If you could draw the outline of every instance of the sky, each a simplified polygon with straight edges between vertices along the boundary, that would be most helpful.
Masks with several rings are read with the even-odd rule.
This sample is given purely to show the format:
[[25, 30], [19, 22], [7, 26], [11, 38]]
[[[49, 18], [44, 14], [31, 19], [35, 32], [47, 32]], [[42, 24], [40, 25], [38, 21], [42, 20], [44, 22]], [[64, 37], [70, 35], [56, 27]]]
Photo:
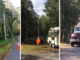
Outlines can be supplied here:
[[14, 8], [20, 7], [21, 3], [21, 0], [8, 0], [12, 3], [12, 5], [16, 7]]
[[[17, 8], [20, 7], [21, 4], [21, 0], [9, 0], [10, 2], [10, 4], [11, 2], [14, 7], [15, 10]], [[20, 14], [20, 9], [19, 12]]]
[[[33, 8], [37, 14], [41, 16], [41, 15], [45, 15], [43, 11], [44, 8], [45, 10], [45, 6], [44, 3], [48, 0], [31, 0], [33, 5]], [[9, 0], [12, 4], [13, 6], [14, 4], [15, 8], [20, 7], [21, 3], [20, 5], [21, 1], [22, 0], [15, 0], [17, 1], [13, 0]]]
[[48, 0], [31, 0], [33, 5], [33, 8], [36, 13], [41, 16], [41, 15], [45, 15], [43, 11], [44, 8], [45, 10], [45, 6], [44, 3]]

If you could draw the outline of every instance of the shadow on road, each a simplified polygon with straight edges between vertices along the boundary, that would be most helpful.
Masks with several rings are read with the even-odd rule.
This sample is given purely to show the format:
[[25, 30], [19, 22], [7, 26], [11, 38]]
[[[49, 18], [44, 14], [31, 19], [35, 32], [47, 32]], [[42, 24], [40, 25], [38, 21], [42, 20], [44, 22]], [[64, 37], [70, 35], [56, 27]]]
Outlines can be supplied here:
[[[39, 56], [35, 56], [34, 54], [34, 56], [30, 54], [26, 55], [28, 54], [21, 54], [21, 60], [35, 60], [41, 58]], [[23, 57], [25, 58], [22, 58]]]
[[[61, 60], [65, 60], [63, 59], [68, 60], [69, 60], [70, 57], [70, 60], [79, 60], [80, 56], [78, 55], [80, 55], [80, 51], [78, 50], [80, 50], [80, 46], [75, 46], [70, 48], [66, 48], [62, 50], [61, 51]], [[66, 57], [67, 59], [65, 59]], [[67, 57], [68, 57], [69, 58], [67, 58]]]

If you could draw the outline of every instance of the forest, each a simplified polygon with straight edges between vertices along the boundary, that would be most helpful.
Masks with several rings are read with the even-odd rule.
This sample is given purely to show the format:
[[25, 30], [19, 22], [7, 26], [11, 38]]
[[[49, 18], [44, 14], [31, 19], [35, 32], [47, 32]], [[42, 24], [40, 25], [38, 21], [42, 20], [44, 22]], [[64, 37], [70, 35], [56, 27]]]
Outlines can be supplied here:
[[[4, 11], [8, 14], [5, 14], [5, 19], [8, 24], [8, 25], [7, 27], [7, 23], [6, 26], [7, 37], [11, 37], [11, 35], [10, 31], [11, 30], [12, 34], [15, 35], [19, 35], [20, 33], [20, 16], [18, 12], [18, 10], [19, 8], [14, 10], [14, 13], [13, 10], [14, 8], [12, 4], [10, 3], [7, 7], [6, 1], [3, 1], [1, 0], [0, 3], [0, 39], [4, 38], [4, 19], [2, 18], [1, 17], [3, 17], [3, 13]], [[8, 26], [10, 27], [8, 28]], [[10, 29], [9, 31], [9, 28], [10, 28]], [[16, 13], [18, 14], [15, 14]], [[1, 22], [1, 20], [2, 20], [2, 21]]]
[[21, 42], [24, 43], [29, 44], [34, 42], [35, 43], [36, 38], [38, 35], [38, 31], [37, 33], [38, 29], [38, 18], [39, 20], [39, 35], [41, 39], [42, 43], [44, 40], [46, 42], [48, 36], [48, 32], [51, 27], [55, 27], [59, 26], [59, 0], [47, 0], [47, 2], [45, 4], [45, 9], [43, 10], [46, 15], [47, 16], [43, 15], [40, 17], [40, 18], [35, 15], [39, 15], [34, 11], [33, 7], [34, 9], [32, 2], [29, 0], [21, 0], [21, 18], [22, 16], [21, 21]]
[[62, 42], [68, 43], [66, 42], [70, 39], [71, 31], [71, 27], [74, 27], [75, 25], [76, 20], [78, 19], [78, 15], [80, 15], [80, 0], [61, 0], [61, 4], [60, 8], [61, 12], [61, 37], [62, 37], [64, 33], [64, 41]]

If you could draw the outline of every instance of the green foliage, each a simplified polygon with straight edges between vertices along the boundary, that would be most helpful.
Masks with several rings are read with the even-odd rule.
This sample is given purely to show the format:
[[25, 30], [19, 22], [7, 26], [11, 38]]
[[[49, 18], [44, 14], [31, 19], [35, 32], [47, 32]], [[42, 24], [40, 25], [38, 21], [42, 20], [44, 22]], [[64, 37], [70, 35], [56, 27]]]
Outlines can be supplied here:
[[54, 27], [59, 26], [59, 0], [47, 0], [47, 2], [45, 4], [45, 9], [43, 11], [47, 14], [45, 15], [49, 16], [50, 23], [51, 27], [53, 26]]
[[[2, 2], [0, 2], [0, 20], [3, 14], [4, 11], [10, 12], [8, 14], [6, 14], [5, 18], [10, 28], [10, 29], [12, 32], [13, 33], [14, 29], [13, 29], [13, 23], [14, 23], [14, 21], [20, 20], [18, 18], [14, 16], [13, 12], [10, 9], [5, 7], [5, 4], [3, 4], [3, 1]], [[2, 21], [0, 22], [0, 38], [4, 38], [4, 20], [2, 19]], [[6, 27], [6, 30], [7, 30], [7, 34], [9, 34], [9, 36], [11, 36], [10, 32], [8, 27]], [[20, 24], [19, 22], [15, 24]], [[19, 32], [18, 33], [16, 32], [15, 33], [19, 34]], [[18, 28], [17, 31], [19, 31]], [[17, 12], [16, 13], [17, 13]], [[6, 25], [7, 26], [7, 25]]]
[[40, 19], [40, 35], [44, 36], [43, 37], [44, 42], [48, 36], [48, 32], [50, 28], [59, 26], [59, 0], [47, 0], [47, 2], [45, 4], [45, 9], [43, 10], [46, 14], [46, 16], [42, 15]]
[[44, 36], [48, 34], [48, 31], [50, 27], [50, 23], [49, 18], [50, 17], [42, 15], [40, 19], [40, 35]]
[[65, 0], [67, 1], [61, 0], [61, 35], [62, 33], [61, 37], [62, 36], [64, 32], [64, 37], [65, 39], [63, 40], [67, 40], [70, 35], [70, 31], [71, 27], [74, 27], [75, 23], [76, 19], [77, 21], [78, 16], [80, 13], [80, 8], [79, 10], [80, 6], [80, 3], [79, 5], [80, 1], [78, 0]]
[[[33, 37], [38, 33], [36, 33], [38, 25], [37, 24], [37, 20], [38, 20], [36, 16], [35, 16], [34, 12], [35, 14], [34, 9], [32, 12], [27, 9], [30, 7], [33, 9], [33, 6], [31, 1], [28, 1], [24, 2], [26, 1], [21, 1], [21, 36], [22, 40], [21, 38], [22, 43], [26, 40], [28, 43], [28, 39], [29, 37]], [[33, 11], [34, 13], [32, 13]]]
[[[33, 9], [33, 5], [32, 5], [31, 1], [26, 1], [26, 3], [23, 0], [21, 1], [21, 15], [22, 17], [21, 17], [21, 37], [22, 39], [21, 40], [22, 40], [22, 43], [25, 41], [26, 43], [28, 43], [28, 41], [31, 42], [29, 40], [32, 38], [32, 41], [33, 39], [36, 40], [36, 39], [34, 39], [36, 35], [37, 36], [38, 34], [37, 34], [37, 31], [38, 31], [38, 19], [36, 17], [34, 13], [35, 13], [34, 10], [32, 11], [32, 12], [27, 9], [30, 7]], [[42, 36], [43, 38], [42, 40], [44, 40], [45, 41], [48, 35], [48, 32], [51, 27], [54, 27], [59, 25], [59, 1], [58, 0], [47, 0], [47, 2], [45, 3], [45, 10], [44, 11], [47, 14], [47, 16], [45, 16], [43, 15], [40, 17], [40, 19], [39, 19], [39, 34], [40, 34], [40, 36]], [[33, 11], [34, 13], [32, 13]]]

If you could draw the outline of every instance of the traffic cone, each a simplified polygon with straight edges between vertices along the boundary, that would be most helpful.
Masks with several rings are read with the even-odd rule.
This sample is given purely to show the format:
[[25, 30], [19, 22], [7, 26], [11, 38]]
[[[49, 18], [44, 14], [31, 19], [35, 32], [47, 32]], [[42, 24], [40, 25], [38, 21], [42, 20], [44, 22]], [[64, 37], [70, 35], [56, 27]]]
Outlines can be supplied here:
[[76, 30], [74, 36], [75, 37], [77, 37]]
[[77, 37], [76, 32], [74, 36], [75, 37]]
[[76, 24], [75, 26], [77, 26]]
[[20, 50], [20, 45], [18, 41], [18, 50]]

